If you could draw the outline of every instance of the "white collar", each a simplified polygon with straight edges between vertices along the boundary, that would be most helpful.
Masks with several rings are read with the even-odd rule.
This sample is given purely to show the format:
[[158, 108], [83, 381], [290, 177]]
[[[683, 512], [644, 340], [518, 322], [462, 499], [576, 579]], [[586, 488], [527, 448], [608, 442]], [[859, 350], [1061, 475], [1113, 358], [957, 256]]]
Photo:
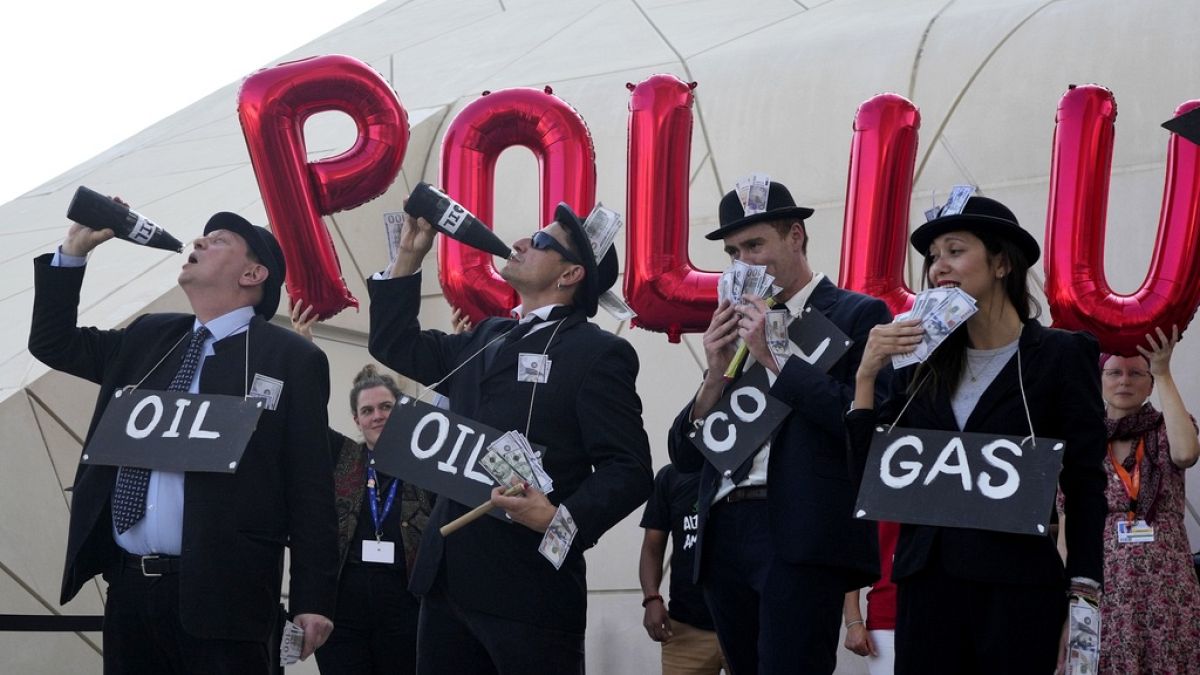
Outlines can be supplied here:
[[525, 314], [523, 309], [523, 305], [519, 305], [509, 311], [512, 318], [518, 319], [520, 323], [526, 323], [532, 320], [535, 316], [544, 321], [548, 320], [553, 309], [560, 306], [564, 306], [561, 302], [540, 307]]
[[244, 306], [213, 319], [203, 325], [198, 318], [194, 321], [193, 331], [197, 330], [201, 325], [205, 326], [212, 335], [212, 341], [219, 341], [246, 328], [254, 316], [255, 312], [252, 306]]
[[792, 316], [799, 316], [803, 310], [816, 287], [825, 277], [821, 272], [814, 272], [812, 277], [808, 283], [798, 292], [786, 301], [784, 304]]

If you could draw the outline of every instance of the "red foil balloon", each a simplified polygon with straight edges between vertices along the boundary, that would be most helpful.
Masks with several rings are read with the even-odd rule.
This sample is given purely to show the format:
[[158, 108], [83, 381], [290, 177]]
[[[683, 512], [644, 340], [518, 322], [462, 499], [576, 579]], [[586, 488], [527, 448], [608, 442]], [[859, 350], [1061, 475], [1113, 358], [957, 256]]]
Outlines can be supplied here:
[[[464, 108], [452, 121], [445, 134], [442, 147], [441, 188], [486, 224], [493, 223], [495, 165], [500, 153], [513, 146], [525, 146], [537, 157], [541, 179], [541, 224], [553, 222], [555, 206], [564, 201], [578, 213], [586, 216], [595, 203], [596, 176], [595, 156], [590, 133], [578, 112], [547, 89], [517, 88], [488, 93]], [[439, 276], [445, 298], [477, 322], [488, 316], [505, 315], [519, 302], [515, 293], [498, 274], [491, 255], [444, 236], [438, 238]]]
[[[390, 85], [369, 66], [348, 56], [330, 55], [290, 62], [259, 71], [246, 79], [238, 95], [238, 112], [267, 215], [287, 261], [286, 287], [291, 301], [311, 305], [321, 320], [329, 318], [348, 306], [359, 307], [343, 280], [339, 260], [322, 216], [357, 206], [387, 191], [400, 169], [409, 137], [407, 114]], [[357, 138], [351, 147], [340, 155], [309, 163], [303, 133], [304, 121], [316, 113], [338, 110], [352, 117], [358, 129]]]
[[627, 302], [638, 314], [633, 324], [652, 331], [666, 331], [670, 342], [678, 342], [682, 332], [702, 332], [708, 325], [717, 303], [717, 281], [720, 273], [700, 271], [693, 266], [688, 255], [690, 162], [692, 127], [693, 84], [687, 84], [670, 75], [655, 75], [632, 87], [628, 128], [627, 249], [624, 294]]
[[[1178, 325], [1181, 330], [1189, 323], [1200, 300], [1200, 222], [1200, 147], [1173, 134], [1169, 142], [1163, 203], [1150, 268], [1141, 286], [1131, 295], [1116, 295], [1108, 285], [1104, 268], [1104, 239], [1116, 104], [1111, 91], [1099, 86], [1090, 85], [1071, 88], [1060, 101], [1054, 139], [1049, 208], [1045, 239], [1046, 295], [1055, 327], [1087, 330], [1098, 336], [1102, 350], [1132, 356], [1152, 328]], [[1194, 99], [1177, 107], [1178, 115], [1200, 106]]]
[[911, 308], [914, 298], [903, 279], [908, 248], [908, 219], [921, 115], [914, 104], [902, 96], [885, 92], [870, 99], [860, 106], [855, 116], [849, 166], [845, 219], [843, 232], [839, 286], [883, 299], [895, 315]]

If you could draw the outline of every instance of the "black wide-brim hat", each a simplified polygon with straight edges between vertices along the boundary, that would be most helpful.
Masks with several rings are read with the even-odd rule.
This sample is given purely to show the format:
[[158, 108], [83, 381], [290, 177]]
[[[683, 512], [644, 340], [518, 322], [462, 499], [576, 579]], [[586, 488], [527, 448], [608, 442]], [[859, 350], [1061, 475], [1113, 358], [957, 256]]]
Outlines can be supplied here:
[[618, 264], [615, 245], [610, 247], [601, 260], [597, 263], [589, 239], [583, 229], [582, 221], [566, 203], [559, 203], [555, 211], [555, 219], [569, 234], [575, 249], [583, 263], [585, 274], [582, 296], [576, 295], [576, 303], [590, 318], [596, 314], [598, 306], [598, 298], [613, 286], [618, 276]]
[[705, 235], [707, 240], [721, 240], [739, 229], [759, 223], [790, 219], [805, 220], [814, 213], [812, 208], [797, 206], [789, 190], [783, 184], [770, 181], [766, 211], [747, 216], [736, 190], [728, 192], [722, 199], [719, 206], [719, 228]]
[[209, 219], [204, 229], [205, 236], [215, 230], [222, 229], [235, 233], [243, 239], [257, 258], [268, 270], [268, 278], [263, 284], [263, 297], [254, 308], [256, 314], [268, 320], [276, 313], [280, 300], [280, 290], [286, 276], [286, 266], [283, 252], [272, 232], [266, 228], [253, 225], [242, 217], [231, 212], [218, 212]]
[[961, 213], [931, 219], [919, 227], [911, 234], [910, 242], [922, 256], [927, 256], [930, 246], [935, 239], [945, 233], [955, 231], [967, 231], [977, 234], [983, 234], [1013, 242], [1027, 258], [1030, 266], [1040, 258], [1040, 248], [1034, 237], [1020, 226], [1014, 214], [1000, 202], [982, 196], [972, 196], [967, 201]]

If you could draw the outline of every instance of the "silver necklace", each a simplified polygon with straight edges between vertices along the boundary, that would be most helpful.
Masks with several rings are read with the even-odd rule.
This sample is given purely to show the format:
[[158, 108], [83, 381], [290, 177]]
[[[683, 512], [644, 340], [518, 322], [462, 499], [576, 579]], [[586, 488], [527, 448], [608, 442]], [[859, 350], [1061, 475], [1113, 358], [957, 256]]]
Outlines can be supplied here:
[[[979, 370], [982, 372], [986, 372], [991, 363], [1005, 350], [1005, 347], [1001, 347], [994, 352], [987, 360]], [[977, 382], [978, 374], [971, 366], [971, 362], [970, 353], [968, 353], [966, 361], [968, 376], [971, 382]]]

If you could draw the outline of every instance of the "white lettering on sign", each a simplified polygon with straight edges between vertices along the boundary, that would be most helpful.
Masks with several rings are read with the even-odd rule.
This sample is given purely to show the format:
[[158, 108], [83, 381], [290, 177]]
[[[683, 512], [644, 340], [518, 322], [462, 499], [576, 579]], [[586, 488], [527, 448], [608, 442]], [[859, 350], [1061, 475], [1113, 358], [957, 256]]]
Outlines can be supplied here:
[[464, 477], [467, 477], [490, 487], [493, 483], [491, 477], [485, 473], [477, 470], [477, 460], [480, 453], [484, 447], [486, 438], [482, 435], [480, 435], [469, 457], [463, 473]]
[[[454, 441], [446, 458], [437, 462], [436, 466], [439, 471], [456, 476], [461, 468], [464, 477], [488, 486], [493, 484], [491, 477], [477, 468], [477, 460], [488, 441], [487, 437], [472, 428], [460, 423], [454, 423], [456, 430]], [[431, 460], [445, 449], [451, 433], [449, 417], [440, 412], [428, 412], [414, 425], [410, 440], [410, 452], [419, 460]], [[469, 438], [474, 435], [475, 440], [465, 463], [460, 467], [457, 464], [464, 448], [470, 446]], [[432, 442], [425, 442], [427, 426], [434, 430]]]
[[[139, 402], [130, 413], [126, 426], [126, 434], [130, 437], [136, 439], [143, 439], [150, 435], [161, 419], [163, 412], [163, 404], [161, 398], [155, 395], [151, 395]], [[138, 416], [147, 406], [151, 406], [153, 410], [153, 415], [149, 424], [144, 427], [138, 427], [136, 423]]]
[[719, 411], [710, 414], [706, 419], [703, 431], [703, 438], [705, 446], [713, 452], [718, 453], [726, 452], [734, 447], [737, 437], [737, 430], [733, 424], [728, 425], [728, 433], [724, 438], [718, 439], [713, 435], [713, 430], [718, 422], [728, 422], [728, 415]]
[[[437, 412], [427, 413], [416, 425], [411, 436], [410, 448], [414, 456], [422, 460], [431, 458], [439, 452], [448, 436], [449, 426], [449, 419], [444, 415]], [[431, 423], [435, 423], [437, 427], [437, 433], [434, 443], [427, 449], [422, 449], [419, 444], [424, 428]]]
[[475, 432], [471, 428], [461, 424], [456, 424], [459, 432], [452, 450], [448, 458], [444, 461], [438, 461], [438, 469], [451, 474], [457, 474], [457, 469], [454, 464], [466, 438]]
[[[959, 474], [963, 490], [969, 493], [972, 489], [971, 476], [965, 449], [960, 438], [954, 437], [943, 449], [924, 481], [923, 485], [929, 485], [941, 474]], [[949, 461], [952, 457], [956, 459], [953, 465]]]
[[[1004, 480], [998, 484], [992, 480], [997, 477], [985, 470], [980, 472], [975, 481], [982, 495], [991, 499], [1000, 500], [1013, 496], [1020, 488], [1020, 475], [1012, 463], [998, 456], [997, 452], [1006, 451], [1017, 457], [1023, 456], [1019, 445], [1009, 440], [1001, 438], [991, 441], [980, 450], [984, 463], [1002, 472]], [[923, 469], [922, 462], [911, 460], [897, 461], [898, 453], [907, 448], [915, 449], [917, 456], [923, 455], [923, 442], [916, 435], [905, 435], [892, 442], [881, 455], [880, 480], [888, 487], [895, 489], [906, 488], [915, 482]], [[921, 483], [926, 486], [942, 475], [958, 475], [964, 492], [972, 492], [972, 475], [964, 442], [960, 437], [953, 437], [943, 448]], [[895, 473], [897, 468], [903, 473]]]
[[220, 433], [215, 431], [209, 431], [201, 428], [210, 405], [210, 401], [202, 401], [199, 406], [197, 413], [190, 430], [189, 429], [188, 438], [216, 439], [220, 437]]
[[166, 438], [175, 438], [179, 436], [178, 429], [185, 409], [190, 405], [191, 401], [187, 399], [178, 399], [175, 403], [177, 409], [170, 427], [162, 436]]
[[[153, 434], [162, 418], [164, 411], [163, 399], [157, 395], [150, 395], [137, 403], [131, 411], [127, 420], [125, 431], [131, 439], [144, 439]], [[188, 439], [215, 439], [220, 437], [220, 433], [202, 428], [210, 403], [209, 401], [202, 401], [198, 408], [187, 435]], [[160, 435], [165, 438], [177, 438], [185, 409], [190, 405], [191, 401], [187, 399], [175, 399], [176, 412], [169, 427]], [[138, 420], [144, 410], [149, 407], [153, 411], [148, 424], [139, 427]]]
[[806, 353], [797, 347], [798, 355], [802, 360], [810, 364], [814, 364], [819, 360], [831, 343], [831, 338], [826, 337], [811, 353]]
[[983, 495], [992, 499], [1005, 499], [1016, 493], [1020, 485], [1020, 476], [1012, 464], [996, 456], [996, 451], [1003, 449], [1009, 450], [1017, 457], [1022, 457], [1022, 451], [1019, 445], [1004, 439], [998, 439], [983, 447], [982, 452], [985, 461], [990, 465], [1003, 471], [1006, 475], [1006, 481], [997, 486], [993, 486], [990, 475], [982, 472], [977, 480], [980, 491]]
[[466, 218], [467, 212], [461, 205], [453, 204], [442, 215], [439, 221], [438, 226], [451, 234], [455, 234]]
[[898, 489], [906, 487], [912, 484], [918, 476], [922, 467], [921, 463], [917, 461], [902, 461], [897, 465], [908, 473], [898, 476], [891, 471], [892, 460], [898, 451], [906, 447], [914, 448], [918, 456], [923, 453], [923, 444], [917, 436], [907, 435], [899, 438], [887, 447], [881, 457], [880, 478], [885, 485], [891, 488]]
[[[766, 403], [765, 394], [754, 387], [742, 387], [732, 393], [730, 400], [730, 406], [732, 411], [740, 421], [747, 423], [752, 422], [758, 418], [763, 413], [766, 408]], [[748, 411], [743, 408], [740, 400], [744, 398], [749, 398], [754, 404], [754, 411]]]

